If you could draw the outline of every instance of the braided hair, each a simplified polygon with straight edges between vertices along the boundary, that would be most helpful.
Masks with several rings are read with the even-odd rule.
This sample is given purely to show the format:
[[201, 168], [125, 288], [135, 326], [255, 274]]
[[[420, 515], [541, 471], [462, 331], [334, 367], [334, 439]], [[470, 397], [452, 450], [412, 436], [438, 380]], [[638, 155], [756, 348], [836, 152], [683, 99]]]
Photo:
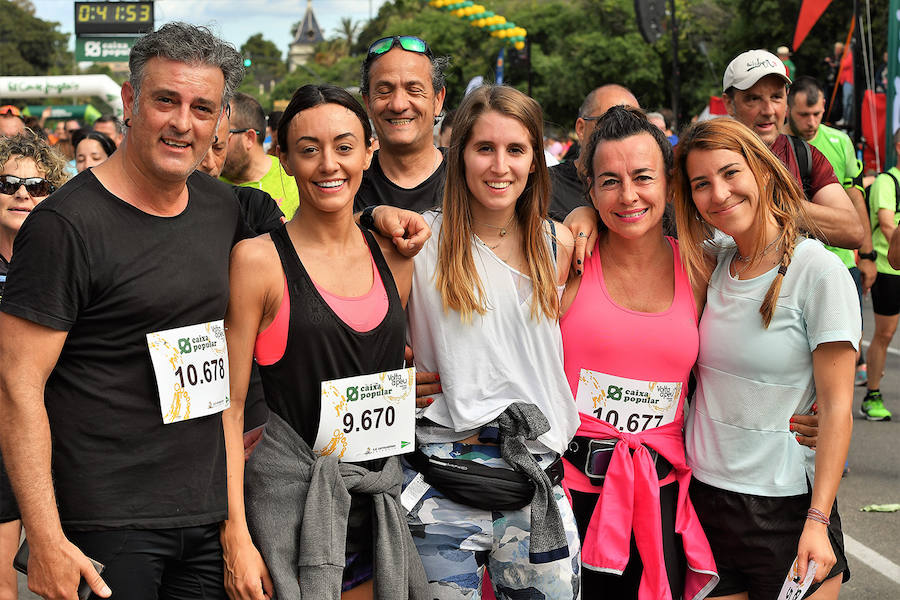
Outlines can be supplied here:
[[[759, 309], [765, 329], [771, 322], [783, 281], [791, 262], [796, 245], [806, 231], [815, 231], [805, 209], [805, 196], [797, 180], [753, 131], [734, 119], [720, 118], [694, 124], [681, 138], [676, 150], [674, 180], [674, 198], [677, 227], [681, 243], [680, 252], [685, 268], [692, 282], [709, 279], [709, 271], [704, 246], [713, 241], [715, 229], [703, 220], [692, 199], [691, 183], [687, 171], [687, 158], [692, 150], [728, 150], [743, 156], [756, 181], [759, 191], [756, 222], [764, 223], [773, 218], [781, 231], [773, 243], [784, 250], [777, 273]], [[765, 229], [761, 226], [751, 254], [751, 266], [762, 259], [761, 251], [765, 244]]]

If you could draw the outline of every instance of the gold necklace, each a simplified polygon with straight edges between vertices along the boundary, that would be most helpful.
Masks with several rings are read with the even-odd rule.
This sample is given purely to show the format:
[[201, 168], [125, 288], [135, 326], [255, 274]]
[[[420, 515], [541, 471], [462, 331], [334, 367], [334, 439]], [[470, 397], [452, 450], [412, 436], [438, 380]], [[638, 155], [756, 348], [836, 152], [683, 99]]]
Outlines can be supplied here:
[[498, 226], [486, 223], [473, 219], [475, 222], [487, 227], [499, 230], [499, 236], [502, 238], [506, 236], [509, 232], [508, 227], [515, 217], [515, 212], [513, 212], [507, 222], [502, 226]]

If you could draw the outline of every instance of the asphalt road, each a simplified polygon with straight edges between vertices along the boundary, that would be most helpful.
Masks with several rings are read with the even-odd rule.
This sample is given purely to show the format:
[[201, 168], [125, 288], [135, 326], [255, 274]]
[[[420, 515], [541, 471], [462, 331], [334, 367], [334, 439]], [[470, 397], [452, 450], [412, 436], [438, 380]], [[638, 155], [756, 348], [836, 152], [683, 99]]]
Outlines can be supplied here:
[[[855, 389], [854, 430], [848, 462], [850, 471], [843, 481], [839, 493], [839, 505], [852, 577], [843, 587], [840, 597], [844, 600], [900, 600], [900, 512], [888, 513], [860, 512], [861, 507], [872, 504], [900, 503], [900, 333], [893, 340], [887, 356], [886, 373], [880, 385], [887, 408], [895, 414], [892, 422], [869, 422], [857, 412], [865, 390], [862, 386]], [[866, 298], [863, 303], [864, 315], [864, 349], [874, 329], [870, 299]], [[20, 574], [19, 597], [23, 600], [31, 600], [38, 597], [28, 592], [23, 578]]]
[[[839, 491], [839, 505], [852, 577], [842, 588], [841, 598], [856, 600], [900, 600], [900, 512], [888, 513], [860, 512], [861, 507], [871, 504], [900, 503], [900, 390], [900, 336], [895, 336], [888, 351], [885, 373], [880, 385], [887, 408], [893, 412], [894, 418], [891, 422], [870, 422], [855, 411], [853, 436], [848, 461], [850, 471], [843, 481]], [[874, 328], [870, 299], [866, 297], [863, 302], [864, 324], [864, 350]], [[855, 393], [854, 411], [858, 409], [866, 388], [858, 387]]]

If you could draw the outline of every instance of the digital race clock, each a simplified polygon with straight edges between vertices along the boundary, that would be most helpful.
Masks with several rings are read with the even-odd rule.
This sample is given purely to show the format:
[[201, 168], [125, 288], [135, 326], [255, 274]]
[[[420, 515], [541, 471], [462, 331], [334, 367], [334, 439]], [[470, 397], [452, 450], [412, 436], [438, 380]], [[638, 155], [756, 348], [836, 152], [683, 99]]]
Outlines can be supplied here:
[[154, 22], [153, 1], [144, 2], [75, 2], [75, 35], [102, 33], [107, 34], [132, 34], [145, 33], [153, 30]]

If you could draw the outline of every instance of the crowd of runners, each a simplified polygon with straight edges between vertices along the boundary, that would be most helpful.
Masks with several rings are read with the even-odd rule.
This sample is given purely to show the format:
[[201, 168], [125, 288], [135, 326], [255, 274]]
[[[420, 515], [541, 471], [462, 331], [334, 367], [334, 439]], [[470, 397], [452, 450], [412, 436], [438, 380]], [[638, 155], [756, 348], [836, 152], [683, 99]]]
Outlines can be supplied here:
[[[81, 581], [98, 597], [150, 599], [376, 598], [381, 599], [775, 599], [784, 585], [810, 584], [805, 598], [834, 599], [849, 575], [836, 499], [851, 438], [854, 378], [861, 338], [861, 294], [872, 287], [877, 329], [868, 360], [867, 418], [891, 419], [877, 388], [887, 346], [900, 314], [900, 241], [887, 251], [898, 221], [899, 171], [876, 178], [866, 210], [858, 164], [846, 135], [821, 124], [825, 91], [813, 78], [792, 79], [782, 60], [763, 49], [740, 52], [724, 71], [722, 91], [730, 117], [697, 122], [675, 136], [624, 87], [611, 82], [589, 91], [574, 121], [581, 154], [548, 168], [541, 105], [515, 88], [487, 84], [465, 95], [436, 146], [434, 126], [444, 112], [446, 59], [414, 35], [373, 41], [361, 66], [361, 103], [342, 88], [322, 84], [298, 88], [275, 125], [252, 97], [235, 93], [243, 77], [242, 56], [203, 27], [171, 22], [135, 42], [122, 94], [124, 135], [78, 132], [77, 176], [61, 153], [11, 107], [0, 115], [0, 442], [5, 472], [0, 480], [0, 599], [17, 596], [13, 559], [25, 531], [29, 588], [44, 598], [75, 600]], [[275, 157], [262, 145], [271, 124]]]

